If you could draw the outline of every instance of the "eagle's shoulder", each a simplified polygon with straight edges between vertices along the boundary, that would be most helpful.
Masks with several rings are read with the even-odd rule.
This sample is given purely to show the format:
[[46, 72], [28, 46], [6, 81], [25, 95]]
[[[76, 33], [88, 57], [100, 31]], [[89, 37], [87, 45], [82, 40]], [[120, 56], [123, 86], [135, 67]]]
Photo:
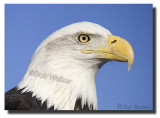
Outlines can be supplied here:
[[30, 95], [24, 94], [22, 94], [20, 90], [19, 91], [16, 87], [12, 89], [5, 93], [5, 109], [8, 110], [30, 110], [32, 106], [32, 101], [29, 96]]
[[[57, 109], [54, 109], [54, 106], [50, 107], [48, 110], [47, 105], [46, 101], [42, 104], [41, 105], [41, 100], [39, 100], [35, 97], [33, 97], [31, 92], [27, 92], [23, 93], [21, 91], [23, 90], [18, 90], [16, 87], [10, 90], [5, 93], [5, 110], [43, 110], [52, 111]], [[78, 98], [75, 103], [74, 111], [75, 110], [93, 110], [93, 106], [91, 104], [90, 108], [87, 102], [83, 107], [82, 104], [82, 99], [80, 98]]]
[[[18, 90], [16, 87], [12, 89], [5, 93], [5, 110], [47, 110], [47, 105], [45, 101], [42, 105], [41, 103], [42, 102], [35, 97], [32, 97], [32, 93], [31, 92], [27, 92], [23, 93], [21, 91], [23, 90]], [[55, 108], [53, 107], [51, 108], [49, 108], [53, 110]]]

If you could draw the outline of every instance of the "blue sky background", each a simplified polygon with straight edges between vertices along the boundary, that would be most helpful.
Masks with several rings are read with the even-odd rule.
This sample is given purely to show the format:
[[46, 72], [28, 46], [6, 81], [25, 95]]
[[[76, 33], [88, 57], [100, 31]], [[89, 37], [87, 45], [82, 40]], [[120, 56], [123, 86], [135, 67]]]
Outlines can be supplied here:
[[[67, 25], [77, 22], [84, 21], [88, 21], [96, 23], [110, 30], [112, 34], [119, 36], [129, 41], [133, 48], [135, 54], [135, 58], [134, 63], [130, 71], [128, 72], [128, 67], [127, 63], [117, 62], [113, 61], [106, 64], [100, 69], [96, 78], [97, 93], [98, 101], [98, 110], [151, 110], [152, 108], [153, 93], [152, 90], [153, 86], [152, 85], [153, 78], [152, 67], [153, 56], [152, 51], [153, 40], [152, 27], [152, 9], [153, 11], [152, 5], [148, 4], [144, 5], [143, 4], [139, 5], [122, 5], [124, 4], [118, 5], [75, 5], [10, 5], [6, 4], [5, 7], [5, 92], [16, 86], [20, 82], [24, 75], [27, 69], [30, 60], [34, 52], [40, 43], [53, 32]], [[136, 104], [138, 108], [134, 108]]]

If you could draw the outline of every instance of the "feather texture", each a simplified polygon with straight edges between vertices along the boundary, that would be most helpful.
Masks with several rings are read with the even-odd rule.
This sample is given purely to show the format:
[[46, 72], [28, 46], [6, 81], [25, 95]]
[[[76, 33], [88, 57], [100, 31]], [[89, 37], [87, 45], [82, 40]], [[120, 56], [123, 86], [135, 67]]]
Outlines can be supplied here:
[[[35, 52], [32, 58], [26, 73], [23, 79], [17, 87], [18, 91], [16, 89], [10, 90], [18, 94], [19, 96], [23, 95], [27, 98], [22, 102], [24, 103], [33, 104], [33, 101], [38, 100], [37, 104], [43, 106], [45, 103], [45, 109], [50, 109], [63, 110], [82, 110], [83, 108], [91, 110], [97, 110], [97, 101], [95, 80], [96, 74], [98, 70], [103, 64], [107, 62], [107, 60], [97, 59], [92, 59], [96, 54], [89, 54], [87, 55], [80, 52], [80, 50], [87, 47], [89, 49], [100, 46], [106, 46], [106, 41], [107, 37], [111, 34], [108, 30], [96, 24], [88, 22], [79, 22], [81, 23], [76, 23], [63, 28], [50, 35], [47, 39], [42, 42]], [[90, 44], [84, 45], [77, 42], [78, 35], [83, 33], [88, 34], [92, 37], [92, 41]], [[27, 97], [32, 100], [28, 102]], [[25, 107], [26, 109], [31, 106], [30, 105]], [[18, 106], [22, 106], [20, 102]], [[10, 96], [7, 100], [9, 101]], [[9, 95], [10, 91], [7, 95]]]

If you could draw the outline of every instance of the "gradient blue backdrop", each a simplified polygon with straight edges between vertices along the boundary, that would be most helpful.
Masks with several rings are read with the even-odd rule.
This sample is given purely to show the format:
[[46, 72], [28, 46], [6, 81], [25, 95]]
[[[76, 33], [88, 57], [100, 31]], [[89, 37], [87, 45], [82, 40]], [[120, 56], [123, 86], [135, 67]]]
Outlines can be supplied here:
[[[103, 110], [121, 110], [125, 109], [132, 110], [152, 110], [152, 93], [153, 95], [152, 88], [153, 88], [152, 83], [153, 79], [152, 66], [153, 56], [152, 51], [152, 29], [152, 9], [153, 11], [152, 5], [148, 4], [148, 5], [99, 5], [11, 5], [7, 4], [5, 7], [5, 92], [16, 86], [20, 82], [24, 75], [28, 66], [30, 60], [34, 52], [40, 43], [53, 32], [67, 25], [77, 22], [84, 21], [88, 21], [96, 23], [101, 25], [106, 28], [110, 30], [112, 34], [119, 36], [129, 41], [133, 48], [135, 55], [135, 60], [133, 66], [129, 72], [127, 72], [128, 63], [116, 62], [110, 62], [106, 64], [100, 69], [96, 78], [97, 93], [98, 99], [98, 109]], [[138, 108], [134, 108], [136, 104]]]

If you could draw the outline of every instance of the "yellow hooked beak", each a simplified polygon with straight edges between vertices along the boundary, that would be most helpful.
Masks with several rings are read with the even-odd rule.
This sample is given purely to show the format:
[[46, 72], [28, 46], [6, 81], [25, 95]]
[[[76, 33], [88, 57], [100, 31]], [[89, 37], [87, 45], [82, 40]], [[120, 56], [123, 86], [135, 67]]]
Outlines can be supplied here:
[[96, 58], [106, 58], [110, 60], [114, 60], [122, 62], [128, 62], [128, 71], [129, 71], [133, 64], [134, 60], [134, 53], [132, 48], [128, 41], [125, 40], [121, 38], [116, 36], [110, 35], [108, 38], [107, 42], [107, 46], [105, 47], [98, 47], [92, 50], [84, 49], [80, 51], [87, 54], [90, 53], [98, 53], [103, 55], [95, 57]]

